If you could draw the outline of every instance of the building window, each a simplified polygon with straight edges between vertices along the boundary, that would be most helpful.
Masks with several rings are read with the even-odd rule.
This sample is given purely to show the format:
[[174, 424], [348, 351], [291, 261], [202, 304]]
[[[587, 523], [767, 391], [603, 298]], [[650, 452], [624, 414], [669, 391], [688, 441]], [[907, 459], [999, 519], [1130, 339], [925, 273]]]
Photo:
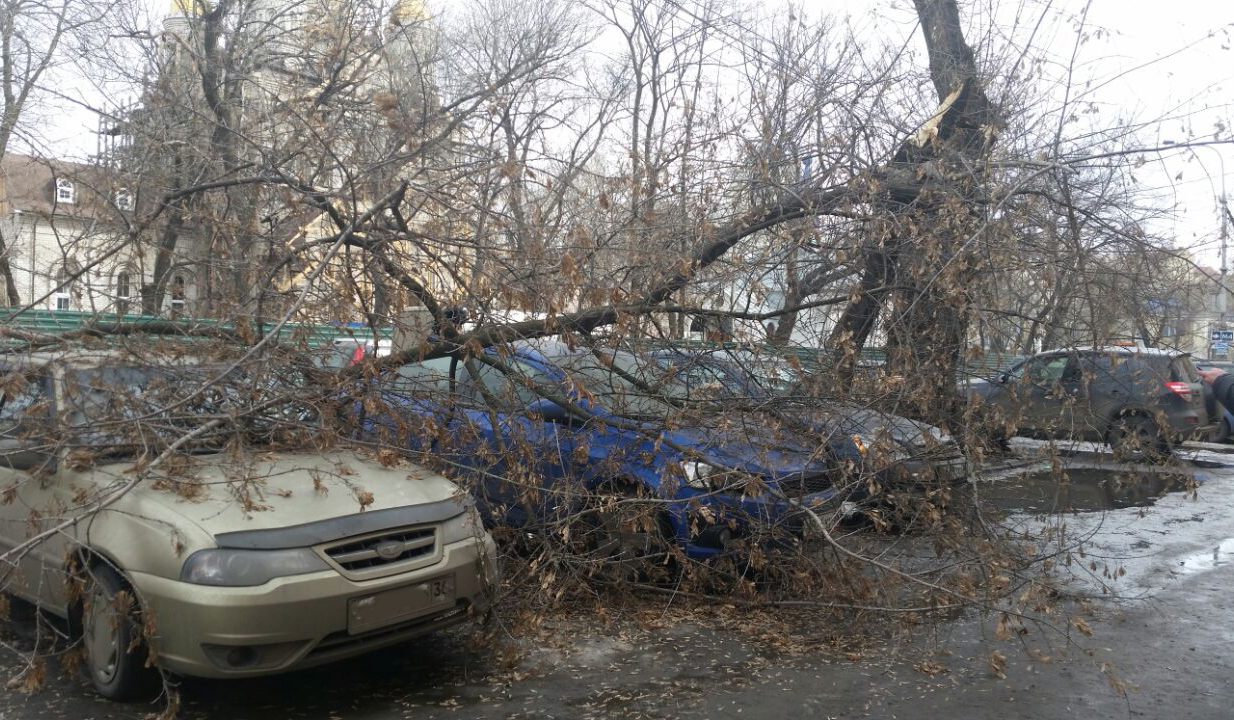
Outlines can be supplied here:
[[128, 270], [121, 270], [116, 274], [115, 281], [116, 314], [125, 314], [128, 312], [129, 302], [131, 295], [131, 276]]
[[72, 285], [70, 279], [71, 275], [67, 270], [62, 268], [56, 274], [54, 279], [53, 302], [54, 309], [60, 311], [72, 310]]
[[58, 179], [56, 182], [56, 203], [73, 204], [75, 201], [75, 188], [74, 183], [66, 179]]
[[170, 300], [171, 314], [174, 317], [180, 317], [184, 312], [186, 305], [186, 283], [185, 278], [178, 274], [173, 276], [171, 284], [171, 302]]
[[115, 200], [116, 207], [120, 210], [125, 211], [131, 210], [133, 206], [133, 195], [126, 189], [121, 189], [116, 193]]

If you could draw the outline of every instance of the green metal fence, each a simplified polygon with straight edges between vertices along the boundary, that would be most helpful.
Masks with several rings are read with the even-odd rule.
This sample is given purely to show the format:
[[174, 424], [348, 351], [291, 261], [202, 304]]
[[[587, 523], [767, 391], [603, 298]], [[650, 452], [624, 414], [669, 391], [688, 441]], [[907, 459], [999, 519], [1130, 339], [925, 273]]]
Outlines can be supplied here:
[[[185, 335], [208, 328], [236, 330], [236, 322], [197, 318], [170, 319], [162, 316], [109, 314], [80, 311], [56, 311], [31, 309], [0, 323], [5, 328], [40, 335], [57, 335], [96, 327], [131, 326], [137, 327], [151, 324], [170, 325], [178, 330], [182, 328]], [[337, 339], [372, 338], [372, 330], [366, 327], [319, 325], [288, 323], [279, 329], [274, 341], [290, 344], [304, 343], [308, 347], [319, 347], [327, 345]], [[260, 327], [250, 319], [248, 328], [256, 335], [265, 335], [274, 331], [276, 323], [262, 323]], [[8, 345], [22, 344], [21, 338], [7, 337], [2, 340]], [[391, 329], [378, 330], [382, 339], [391, 337]]]
[[[95, 327], [120, 325], [167, 324], [183, 329], [186, 335], [192, 331], [209, 328], [236, 329], [235, 322], [196, 318], [172, 319], [161, 316], [102, 314], [81, 311], [28, 310], [0, 324], [8, 328], [41, 335], [55, 335]], [[763, 344], [693, 340], [668, 341], [641, 339], [629, 341], [637, 348], [647, 350], [672, 347], [692, 351], [747, 351], [786, 358], [795, 358], [808, 371], [832, 363], [830, 350], [797, 346], [780, 347]], [[327, 346], [337, 339], [371, 339], [373, 331], [366, 327], [288, 323], [281, 327], [275, 340], [280, 343], [299, 344], [311, 348]], [[961, 374], [972, 377], [988, 378], [1022, 360], [1022, 356], [987, 354], [968, 361]], [[887, 356], [884, 348], [865, 348], [859, 353], [858, 366], [879, 367], [886, 364]], [[266, 335], [274, 330], [274, 323], [262, 323], [260, 331], [250, 319], [249, 326], [254, 334]], [[382, 328], [377, 331], [380, 338], [387, 339], [393, 337], [391, 328]], [[9, 337], [0, 340], [10, 346], [22, 343], [21, 339]]]

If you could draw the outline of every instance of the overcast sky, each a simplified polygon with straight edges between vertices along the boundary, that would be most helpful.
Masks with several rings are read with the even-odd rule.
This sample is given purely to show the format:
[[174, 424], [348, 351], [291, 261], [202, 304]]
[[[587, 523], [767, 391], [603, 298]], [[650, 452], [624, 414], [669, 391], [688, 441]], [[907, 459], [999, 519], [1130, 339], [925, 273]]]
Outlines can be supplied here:
[[[1234, 123], [1231, 111], [1234, 63], [1234, 4], [1226, 0], [1091, 0], [1085, 23], [1090, 30], [1102, 30], [1079, 48], [1075, 70], [1075, 91], [1102, 107], [1101, 119], [1132, 118], [1143, 124], [1142, 137], [1153, 144], [1213, 138], [1219, 123], [1229, 129]], [[1201, 263], [1217, 266], [1219, 227], [1218, 199], [1224, 188], [1234, 194], [1234, 180], [1224, 176], [1234, 170], [1234, 146], [1214, 146], [1160, 154], [1136, 176], [1177, 208], [1173, 223], [1154, 230], [1174, 237], [1179, 247], [1193, 247]], [[1008, 30], [1007, 43], [1024, 43], [1044, 9], [1052, 19], [1033, 32], [1034, 44], [1047, 49], [1059, 69], [1067, 66], [1074, 47], [1076, 24], [1087, 3], [1082, 0], [1028, 0], [1024, 3], [1001, 0], [960, 0], [963, 14], [978, 25], [993, 23]], [[828, 0], [824, 3], [806, 3], [816, 10], [846, 15], [862, 35], [909, 41], [924, 60], [924, 49], [910, 0]], [[93, 152], [95, 121], [88, 112], [66, 108], [45, 125], [48, 151], [58, 155], [82, 157]], [[429, 1], [434, 10], [445, 10], [459, 0]], [[156, 12], [171, 5], [170, 0], [148, 0]]]
[[[1011, 32], [1017, 23], [1016, 12], [1022, 12], [1018, 33], [1007, 41], [1023, 43], [1041, 11], [1048, 10], [1052, 19], [1035, 32], [1034, 44], [1049, 51], [1059, 71], [1070, 65], [1080, 15], [1088, 8], [1085, 25], [1093, 36], [1077, 50], [1073, 90], [1103, 108], [1100, 117], [1112, 123], [1118, 118], [1133, 119], [1143, 124], [1141, 135], [1148, 145], [1215, 139], [1218, 126], [1226, 128], [1219, 139], [1231, 138], [1234, 113], [1234, 4], [1228, 0], [1091, 0], [1031, 0], [1026, 4], [1004, 0], [960, 0], [962, 14], [981, 24], [994, 15], [997, 24]], [[1174, 222], [1155, 228], [1156, 232], [1173, 237], [1178, 246], [1193, 248], [1199, 263], [1218, 266], [1220, 219], [1218, 199], [1224, 188], [1234, 195], [1234, 179], [1225, 177], [1234, 171], [1234, 146], [1225, 145], [1149, 155], [1156, 160], [1135, 173], [1139, 181], [1175, 206]], [[924, 49], [910, 0], [828, 0], [826, 7], [847, 14], [863, 34], [915, 34], [910, 40], [924, 57]]]

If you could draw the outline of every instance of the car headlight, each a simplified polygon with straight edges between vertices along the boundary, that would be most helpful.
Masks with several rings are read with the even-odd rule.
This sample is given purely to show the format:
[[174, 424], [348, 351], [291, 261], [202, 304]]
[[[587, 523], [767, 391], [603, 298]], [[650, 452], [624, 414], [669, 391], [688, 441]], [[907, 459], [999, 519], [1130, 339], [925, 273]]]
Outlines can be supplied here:
[[331, 567], [319, 556], [308, 547], [276, 550], [211, 549], [196, 551], [186, 560], [181, 573], [181, 580], [192, 584], [233, 587], [262, 585], [275, 578], [327, 570]]
[[478, 512], [470, 505], [466, 511], [444, 522], [441, 526], [442, 545], [483, 537], [484, 531], [482, 522]]
[[699, 461], [689, 461], [681, 463], [687, 486], [701, 490], [712, 490], [711, 480], [726, 471], [724, 469]]

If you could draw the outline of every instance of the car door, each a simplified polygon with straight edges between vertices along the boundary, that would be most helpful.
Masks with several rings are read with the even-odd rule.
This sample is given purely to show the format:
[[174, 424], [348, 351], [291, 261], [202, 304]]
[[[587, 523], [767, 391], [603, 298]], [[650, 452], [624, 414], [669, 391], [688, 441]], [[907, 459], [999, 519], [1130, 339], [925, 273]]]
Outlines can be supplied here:
[[[54, 408], [51, 377], [43, 370], [28, 371], [6, 367], [0, 373], [3, 379], [0, 391], [0, 552], [9, 552], [53, 526], [58, 520], [65, 500], [54, 475], [57, 437], [50, 431]], [[54, 608], [62, 608], [65, 602], [64, 558], [69, 542], [64, 533], [56, 533], [18, 552], [17, 570], [6, 589], [30, 601]]]
[[1031, 387], [1027, 415], [1037, 431], [1051, 437], [1073, 437], [1076, 427], [1075, 408], [1079, 391], [1082, 385], [1076, 356], [1071, 354], [1060, 354], [1043, 357], [1031, 367], [1029, 378]]
[[1075, 415], [1078, 435], [1091, 440], [1103, 440], [1106, 434], [1109, 420], [1125, 400], [1125, 390], [1117, 375], [1117, 367], [1113, 358], [1105, 353], [1086, 353], [1080, 357], [1079, 367], [1081, 377], [1079, 390], [1076, 394]]

